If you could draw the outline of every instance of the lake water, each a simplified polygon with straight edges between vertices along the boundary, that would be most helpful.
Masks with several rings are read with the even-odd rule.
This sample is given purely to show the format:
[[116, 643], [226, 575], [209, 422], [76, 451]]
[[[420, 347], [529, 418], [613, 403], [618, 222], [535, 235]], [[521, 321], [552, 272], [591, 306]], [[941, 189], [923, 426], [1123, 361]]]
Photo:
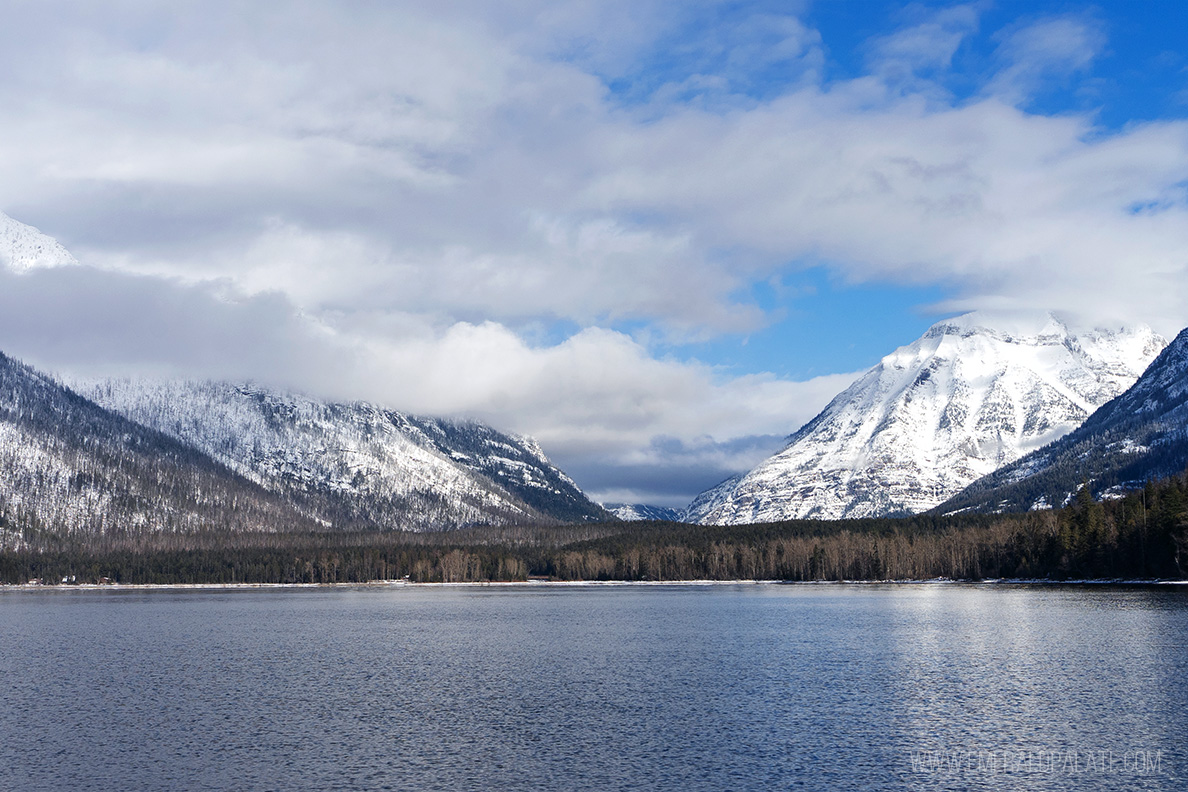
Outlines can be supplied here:
[[234, 590], [0, 591], [0, 792], [43, 790], [575, 790], [1188, 789], [1188, 594], [1171, 590], [950, 585], [774, 585], [435, 587]]

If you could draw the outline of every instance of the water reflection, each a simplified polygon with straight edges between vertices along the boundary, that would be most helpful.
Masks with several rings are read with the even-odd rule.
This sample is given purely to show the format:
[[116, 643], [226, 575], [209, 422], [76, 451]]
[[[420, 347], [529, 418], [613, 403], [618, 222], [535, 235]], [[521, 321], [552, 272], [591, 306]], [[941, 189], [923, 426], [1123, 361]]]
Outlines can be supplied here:
[[1181, 595], [1133, 590], [921, 586], [885, 598], [893, 650], [887, 679], [898, 702], [897, 739], [906, 753], [944, 766], [946, 770], [922, 773], [927, 780], [955, 790], [973, 782], [989, 788], [1026, 784], [1028, 788], [1065, 789], [1075, 775], [1076, 788], [1112, 789], [1126, 776], [1126, 788], [1166, 788], [1167, 780], [1132, 772], [1135, 752], [1159, 752], [1165, 771], [1183, 773], [1183, 749], [1185, 682], [1167, 683], [1184, 663], [1184, 644], [1169, 645], [1165, 636], [1188, 634]]

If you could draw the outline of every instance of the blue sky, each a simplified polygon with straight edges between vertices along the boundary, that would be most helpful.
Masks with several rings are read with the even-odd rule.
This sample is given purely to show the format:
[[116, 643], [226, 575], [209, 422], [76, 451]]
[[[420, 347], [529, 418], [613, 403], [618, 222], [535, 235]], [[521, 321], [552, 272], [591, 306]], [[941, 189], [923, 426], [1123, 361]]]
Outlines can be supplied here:
[[[879, 41], [899, 29], [930, 22], [953, 8], [970, 8], [970, 19], [953, 26], [966, 32], [947, 66], [926, 72], [953, 104], [977, 101], [995, 71], [1003, 42], [1013, 31], [1054, 18], [1071, 20], [1084, 26], [1100, 47], [1091, 61], [1072, 69], [1051, 68], [1020, 106], [1037, 115], [1078, 115], [1091, 118], [1096, 134], [1107, 135], [1144, 122], [1183, 118], [1188, 111], [1188, 5], [1167, 0], [1103, 3], [1051, 2], [915, 3], [848, 0], [804, 4], [800, 18], [820, 35], [824, 56], [820, 65], [823, 85], [859, 79], [869, 74]], [[755, 331], [672, 348], [672, 354], [696, 357], [736, 372], [769, 372], [798, 379], [874, 365], [888, 351], [887, 338], [911, 340], [936, 320], [952, 313], [937, 309], [951, 292], [943, 280], [923, 285], [878, 281], [851, 284], [831, 273], [828, 264], [795, 263], [804, 267], [771, 282], [752, 283], [748, 296], [767, 313], [767, 325]], [[730, 52], [689, 49], [679, 57], [656, 52], [629, 75], [606, 75], [605, 80], [625, 105], [647, 103], [664, 85], [682, 81], [705, 67], [723, 69]], [[732, 3], [696, 12], [673, 42], [676, 48], [704, 38], [715, 27], [743, 23], [754, 14], [779, 14], [789, 3]], [[789, 69], [771, 67], [748, 72], [735, 90], [756, 101], [769, 100], [789, 88]], [[798, 341], [816, 335], [811, 345]]]
[[468, 2], [140, 2], [108, 5], [53, 0], [9, 5], [0, 34], [0, 211], [63, 242], [81, 264], [0, 274], [0, 349], [57, 371], [251, 379], [338, 399], [362, 398], [418, 413], [476, 417], [538, 438], [547, 452], [597, 498], [681, 505], [701, 489], [760, 461], [858, 374], [941, 318], [965, 311], [1058, 310], [1086, 326], [1144, 322], [1169, 335], [1188, 323], [1188, 12], [1174, 2], [666, 2], [659, 0]]

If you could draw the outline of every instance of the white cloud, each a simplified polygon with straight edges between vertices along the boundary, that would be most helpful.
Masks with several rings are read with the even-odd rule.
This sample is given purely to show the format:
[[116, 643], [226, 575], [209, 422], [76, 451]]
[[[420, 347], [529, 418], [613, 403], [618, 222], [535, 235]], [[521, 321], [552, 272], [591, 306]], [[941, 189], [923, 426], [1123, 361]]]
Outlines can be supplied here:
[[893, 100], [879, 106], [854, 105], [843, 92], [802, 91], [737, 118], [724, 119], [694, 112], [678, 113], [638, 133], [629, 152], [589, 188], [589, 201], [628, 212], [659, 208], [680, 227], [698, 229], [693, 243], [708, 248], [744, 246], [773, 262], [796, 258], [825, 259], [856, 279], [949, 284], [971, 303], [1004, 297], [1028, 305], [1151, 322], [1172, 333], [1185, 323], [1181, 286], [1167, 290], [1169, 274], [1181, 273], [1188, 257], [1188, 206], [1183, 185], [1188, 177], [1188, 123], [1158, 122], [1109, 136], [1097, 135], [1084, 119], [1038, 117], [992, 99], [936, 112], [922, 102]]
[[145, 371], [166, 376], [224, 377], [239, 379], [259, 378], [293, 387], [325, 377], [328, 382], [348, 375], [354, 366], [348, 344], [296, 312], [284, 296], [274, 292], [231, 300], [213, 284], [191, 287], [164, 279], [99, 271], [86, 266], [35, 269], [21, 274], [0, 269], [0, 351], [52, 370], [66, 370], [94, 376]]
[[[965, 299], [1033, 298], [1058, 309], [1082, 303], [1084, 289], [1062, 276], [1072, 270], [1103, 294], [1125, 261], [1137, 294], [1113, 300], [1115, 312], [1140, 317], [1152, 307], [1136, 298], [1182, 264], [1185, 161], [1184, 124], [1164, 123], [1103, 136], [1085, 118], [1033, 116], [999, 100], [1039, 75], [1084, 68], [1102, 43], [1094, 25], [1073, 16], [1041, 20], [1004, 35], [991, 97], [965, 105], [938, 104], [935, 91], [900, 93], [885, 72], [887, 63], [942, 67], [978, 22], [969, 7], [952, 8], [878, 41], [873, 49], [885, 77], [819, 87], [811, 82], [768, 101], [718, 108], [663, 103], [624, 110], [579, 63], [544, 57], [579, 42], [592, 54], [607, 45], [605, 31], [582, 28], [625, 10], [525, 5], [502, 18], [488, 12], [467, 17], [410, 5], [345, 15], [329, 4], [305, 3], [300, 14], [186, 5], [175, 17], [132, 5], [102, 23], [75, 12], [56, 46], [23, 46], [19, 17], [9, 28], [11, 78], [0, 91], [11, 117], [0, 132], [0, 206], [57, 231], [81, 257], [103, 266], [186, 279], [229, 278], [245, 291], [281, 290], [305, 311], [426, 310], [444, 322], [490, 318], [517, 326], [534, 319], [597, 323], [630, 320], [655, 322], [684, 337], [752, 328], [762, 321], [755, 308], [737, 302], [749, 284], [805, 259], [830, 261], [854, 278], [947, 283]], [[728, 81], [780, 58], [814, 62], [815, 33], [784, 17], [758, 35], [757, 18], [743, 18], [702, 48]], [[1157, 322], [1177, 324], [1180, 312], [1156, 304]], [[612, 60], [622, 69], [634, 56], [620, 46]], [[513, 33], [508, 19], [531, 23]], [[667, 20], [651, 5], [649, 19]]]
[[533, 434], [565, 467], [584, 470], [591, 481], [669, 477], [671, 490], [659, 494], [675, 506], [688, 497], [689, 475], [706, 487], [731, 472], [751, 467], [778, 445], [778, 438], [808, 419], [855, 377], [843, 373], [795, 383], [766, 375], [726, 378], [707, 365], [652, 358], [649, 351], [622, 333], [590, 328], [554, 346], [532, 347], [503, 325], [457, 323], [441, 332], [410, 315], [394, 320], [391, 314], [368, 335], [342, 333], [308, 318], [278, 293], [235, 298], [208, 285], [187, 285], [158, 278], [71, 267], [16, 273], [0, 269], [0, 350], [44, 367], [95, 376], [147, 372], [155, 375], [249, 379], [310, 390], [321, 397], [344, 400], [364, 398], [422, 414], [479, 417], [504, 429]]
[[948, 69], [958, 48], [978, 28], [978, 11], [974, 6], [962, 5], [930, 13], [927, 18], [893, 33], [876, 39], [871, 46], [871, 70], [891, 85], [905, 84], [915, 90], [927, 88], [918, 78], [918, 74]]
[[824, 377], [805, 383], [783, 381], [769, 375], [755, 375], [722, 381], [710, 366], [653, 358], [646, 349], [621, 332], [589, 328], [553, 347], [532, 348], [504, 326], [489, 322], [481, 325], [457, 324], [442, 335], [373, 351], [385, 369], [414, 373], [409, 381], [391, 386], [402, 402], [432, 412], [500, 415], [518, 429], [533, 432], [542, 442], [597, 452], [619, 449], [635, 455], [641, 433], [691, 439], [708, 435], [724, 440], [742, 435], [787, 433], [809, 418], [854, 377], [846, 374]]
[[[708, 475], [737, 467], [805, 420], [845, 383], [846, 375], [800, 384], [764, 375], [734, 380], [694, 362], [660, 359], [639, 338], [695, 339], [754, 329], [767, 319], [745, 296], [753, 284], [822, 262], [853, 280], [944, 285], [953, 296], [946, 307], [1055, 309], [1105, 321], [1147, 321], [1167, 336], [1188, 322], [1188, 123], [1168, 120], [1106, 133], [1084, 115], [1049, 117], [1026, 109], [1045, 84], [1090, 70], [1105, 42], [1100, 27], [1085, 17], [1044, 18], [999, 34], [995, 72], [971, 99], [956, 101], [929, 75], [946, 70], [980, 22], [969, 6], [942, 10], [871, 42], [869, 75], [831, 84], [822, 77], [827, 42], [796, 17], [741, 13], [731, 4], [549, 2], [345, 5], [311, 0], [278, 6], [233, 2], [17, 4], [0, 28], [0, 209], [57, 235], [90, 269], [2, 281], [9, 310], [0, 347], [63, 366], [92, 361], [282, 379], [337, 396], [360, 395], [427, 412], [465, 412], [540, 436], [550, 451], [579, 465], [617, 464], [623, 471], [686, 464]], [[556, 323], [577, 328], [566, 340], [533, 346], [528, 328]], [[614, 94], [608, 82], [634, 80], [643, 87]], [[683, 37], [695, 19], [725, 19]], [[638, 326], [635, 338], [605, 328]]]
[[1088, 17], [1060, 16], [1041, 19], [1002, 34], [997, 54], [1002, 67], [987, 88], [990, 93], [1013, 103], [1024, 103], [1049, 80], [1061, 80], [1076, 72], [1085, 70], [1103, 49], [1106, 39], [1098, 25]]

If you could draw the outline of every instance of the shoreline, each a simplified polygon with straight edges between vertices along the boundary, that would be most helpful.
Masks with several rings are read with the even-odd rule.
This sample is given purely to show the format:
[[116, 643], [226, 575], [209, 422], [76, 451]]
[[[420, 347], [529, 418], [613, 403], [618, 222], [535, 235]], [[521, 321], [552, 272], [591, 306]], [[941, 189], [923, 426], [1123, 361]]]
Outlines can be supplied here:
[[695, 587], [764, 585], [789, 586], [968, 586], [1108, 587], [1188, 589], [1188, 579], [990, 579], [982, 580], [936, 578], [915, 580], [828, 580], [814, 581], [742, 580], [604, 581], [599, 580], [579, 581], [546, 580], [512, 581], [420, 582], [402, 580], [379, 580], [363, 582], [323, 583], [218, 583], [102, 584], [88, 583], [46, 584], [38, 583], [0, 584], [0, 594], [8, 592], [137, 591], [169, 590], [218, 591], [354, 589], [443, 588], [571, 588], [594, 587]]

